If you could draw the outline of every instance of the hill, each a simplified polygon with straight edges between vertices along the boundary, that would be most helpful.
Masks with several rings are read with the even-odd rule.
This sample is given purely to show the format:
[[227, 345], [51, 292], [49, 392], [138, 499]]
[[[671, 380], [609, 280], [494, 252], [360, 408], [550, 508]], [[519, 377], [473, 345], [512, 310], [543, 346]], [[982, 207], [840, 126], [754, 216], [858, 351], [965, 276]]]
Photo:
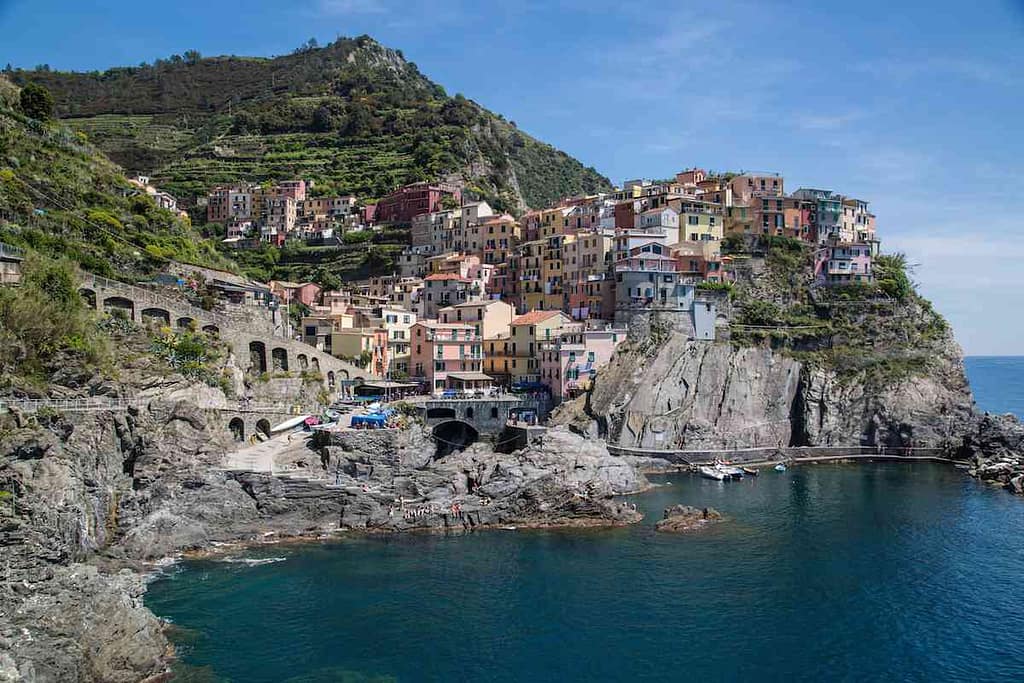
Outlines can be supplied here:
[[27, 117], [17, 109], [18, 89], [0, 77], [0, 241], [35, 250], [52, 257], [69, 258], [88, 270], [102, 275], [128, 277], [150, 274], [171, 259], [218, 267], [234, 267], [218, 254], [212, 241], [206, 240], [182, 216], [158, 207], [152, 199], [129, 183], [118, 167], [79, 134], [58, 123], [42, 122]]
[[568, 155], [518, 130], [514, 124], [460, 95], [450, 96], [397, 52], [363, 35], [356, 39], [342, 38], [325, 47], [306, 46], [289, 55], [272, 58], [177, 56], [148, 65], [88, 73], [12, 70], [6, 73], [15, 84], [40, 83], [53, 93], [58, 115], [129, 171], [150, 173], [162, 187], [185, 198], [202, 193], [213, 184], [245, 179], [264, 180], [300, 176], [317, 180], [316, 194], [348, 193], [377, 198], [401, 183], [447, 177], [465, 180], [469, 194], [508, 211], [547, 204], [565, 195], [609, 189], [610, 181]]

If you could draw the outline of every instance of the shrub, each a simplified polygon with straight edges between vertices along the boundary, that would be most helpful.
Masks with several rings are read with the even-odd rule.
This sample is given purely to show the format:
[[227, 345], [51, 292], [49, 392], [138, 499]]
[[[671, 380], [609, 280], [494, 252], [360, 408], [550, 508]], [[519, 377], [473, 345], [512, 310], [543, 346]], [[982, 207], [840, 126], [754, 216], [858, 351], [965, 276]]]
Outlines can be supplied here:
[[54, 261], [31, 255], [23, 263], [23, 285], [19, 288], [0, 288], [0, 367], [11, 369], [16, 376], [39, 379], [39, 375], [51, 369], [62, 354], [72, 354], [88, 365], [98, 365], [109, 357], [107, 343], [97, 326], [94, 314], [84, 304], [78, 293], [71, 264], [66, 261]]
[[42, 121], [53, 119], [54, 102], [52, 96], [46, 88], [34, 83], [30, 83], [22, 88], [19, 99], [19, 105], [22, 112], [31, 118]]

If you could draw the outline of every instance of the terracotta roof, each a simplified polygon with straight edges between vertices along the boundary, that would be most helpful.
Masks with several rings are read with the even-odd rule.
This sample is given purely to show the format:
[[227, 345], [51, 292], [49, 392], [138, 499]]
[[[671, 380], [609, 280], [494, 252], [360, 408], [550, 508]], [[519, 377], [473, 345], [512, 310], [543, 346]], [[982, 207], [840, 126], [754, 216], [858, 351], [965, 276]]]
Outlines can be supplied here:
[[472, 282], [472, 280], [468, 278], [464, 278], [456, 273], [437, 273], [426, 277], [425, 280], [432, 281], [438, 281], [455, 280], [465, 282]]
[[555, 316], [561, 315], [561, 311], [553, 310], [533, 310], [516, 318], [512, 321], [512, 325], [521, 325], [536, 324], [547, 320]]

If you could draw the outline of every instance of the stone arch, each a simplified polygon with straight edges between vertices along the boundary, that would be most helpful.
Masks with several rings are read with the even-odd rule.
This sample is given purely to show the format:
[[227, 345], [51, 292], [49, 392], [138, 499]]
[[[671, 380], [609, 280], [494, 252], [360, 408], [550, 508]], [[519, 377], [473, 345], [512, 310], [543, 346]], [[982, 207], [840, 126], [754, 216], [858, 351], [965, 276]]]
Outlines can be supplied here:
[[219, 330], [218, 326], [211, 324], [202, 326], [202, 331], [212, 335], [219, 335]]
[[436, 450], [435, 457], [440, 458], [457, 450], [461, 450], [474, 443], [479, 439], [479, 432], [472, 425], [460, 420], [450, 420], [439, 423], [432, 430], [432, 436], [436, 444]]
[[334, 371], [327, 371], [327, 381], [329, 389], [334, 389], [336, 381]]
[[97, 299], [95, 290], [84, 287], [78, 290], [80, 295], [90, 308], [95, 309]]
[[116, 296], [113, 296], [103, 299], [103, 308], [105, 312], [111, 315], [117, 315], [125, 317], [130, 320], [135, 320], [135, 306], [133, 301], [124, 297]]
[[318, 357], [312, 356], [311, 361], [312, 367], [314, 372], [320, 372], [320, 365]]
[[187, 316], [182, 316], [184, 317], [179, 317], [176, 321], [176, 325], [178, 329], [187, 330], [192, 328], [196, 323], [195, 319]]
[[454, 409], [445, 407], [436, 407], [427, 409], [426, 414], [426, 419], [453, 419], [456, 417], [456, 413]]
[[350, 378], [348, 370], [342, 369], [338, 371], [339, 376], [344, 380], [348, 380]]
[[309, 360], [306, 354], [299, 353], [297, 356], [300, 371], [305, 372], [309, 369]]
[[274, 347], [271, 354], [273, 369], [276, 371], [283, 371], [287, 372], [289, 370], [287, 349], [283, 347]]
[[245, 426], [244, 421], [241, 417], [236, 417], [231, 419], [228, 426], [236, 442], [242, 442], [245, 438]]
[[269, 421], [265, 418], [261, 418], [256, 424], [256, 430], [262, 433], [269, 438], [271, 433], [271, 426]]
[[471, 407], [467, 407], [465, 410], [465, 417], [470, 420], [474, 418], [474, 409]]
[[156, 321], [162, 322], [165, 325], [169, 326], [171, 319], [170, 313], [166, 309], [155, 307], [152, 307], [141, 310], [141, 318], [143, 322]]
[[264, 343], [257, 340], [249, 342], [250, 360], [250, 369], [257, 373], [263, 373], [267, 371], [267, 364], [266, 347]]

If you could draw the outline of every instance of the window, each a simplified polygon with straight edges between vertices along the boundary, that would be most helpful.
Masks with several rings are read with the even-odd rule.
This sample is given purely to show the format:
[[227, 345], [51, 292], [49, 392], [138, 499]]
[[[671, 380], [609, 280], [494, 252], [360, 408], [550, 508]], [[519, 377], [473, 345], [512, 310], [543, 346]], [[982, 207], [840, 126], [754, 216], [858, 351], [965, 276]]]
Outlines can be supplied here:
[[695, 215], [688, 215], [687, 217], [687, 221], [688, 225], [698, 225], [699, 223], [699, 217]]

